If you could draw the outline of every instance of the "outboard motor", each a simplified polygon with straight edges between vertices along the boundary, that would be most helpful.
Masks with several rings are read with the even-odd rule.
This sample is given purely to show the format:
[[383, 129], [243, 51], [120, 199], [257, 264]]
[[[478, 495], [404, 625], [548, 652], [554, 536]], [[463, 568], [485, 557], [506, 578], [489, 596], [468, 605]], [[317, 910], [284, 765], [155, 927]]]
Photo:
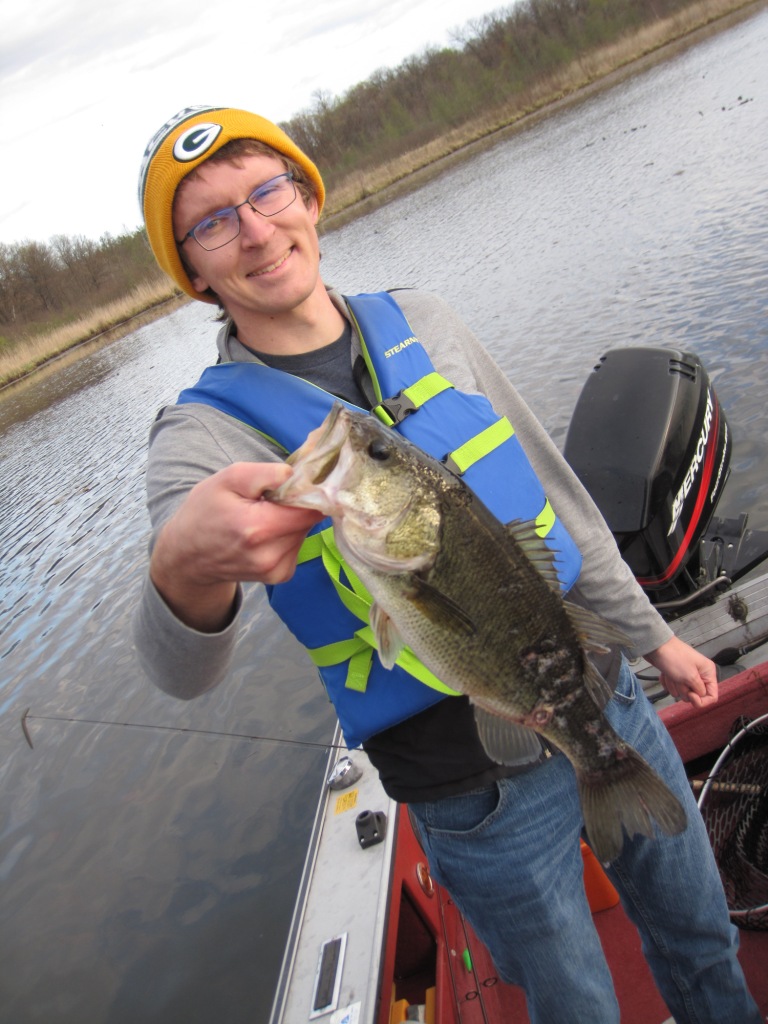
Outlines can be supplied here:
[[[713, 559], [713, 545], [722, 552], [722, 538], [705, 538], [729, 472], [731, 444], [727, 422], [706, 371], [696, 355], [678, 350], [657, 348], [623, 348], [604, 354], [585, 384], [570, 425], [564, 451], [565, 457], [590, 493], [613, 532], [622, 555], [654, 604], [673, 608], [691, 606], [706, 587], [729, 570], [720, 556]], [[737, 533], [743, 534], [747, 517], [735, 521]]]

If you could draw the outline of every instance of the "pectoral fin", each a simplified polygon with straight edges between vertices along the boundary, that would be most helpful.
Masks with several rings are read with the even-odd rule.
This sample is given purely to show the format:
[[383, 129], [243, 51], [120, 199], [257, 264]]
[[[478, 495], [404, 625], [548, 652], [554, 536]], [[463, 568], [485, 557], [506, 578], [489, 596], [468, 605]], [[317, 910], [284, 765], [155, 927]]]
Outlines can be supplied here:
[[369, 622], [375, 637], [380, 661], [385, 668], [390, 669], [394, 666], [395, 662], [405, 645], [394, 622], [390, 617], [375, 601], [371, 606], [369, 612]]
[[585, 660], [584, 680], [587, 691], [597, 707], [602, 711], [613, 697], [613, 691], [610, 685], [600, 674], [586, 657]]
[[445, 630], [469, 636], [474, 635], [477, 631], [474, 622], [458, 605], [420, 577], [414, 575], [412, 583], [405, 595], [428, 619]]

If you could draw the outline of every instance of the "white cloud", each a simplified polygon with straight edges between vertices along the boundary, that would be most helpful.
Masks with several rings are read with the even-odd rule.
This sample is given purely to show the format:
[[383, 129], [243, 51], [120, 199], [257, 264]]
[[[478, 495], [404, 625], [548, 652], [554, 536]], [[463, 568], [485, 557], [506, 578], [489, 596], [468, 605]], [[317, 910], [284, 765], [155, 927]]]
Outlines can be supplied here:
[[395, 66], [430, 45], [447, 45], [451, 29], [501, 5], [490, 0], [286, 0], [278, 5], [242, 5], [236, 0], [134, 0], [129, 4], [106, 4], [101, 0], [72, 0], [68, 2], [12, 0], [4, 5], [0, 36], [0, 92], [2, 103], [0, 241], [44, 240], [57, 233], [98, 235], [136, 228], [140, 219], [135, 195], [139, 160], [146, 141], [161, 123], [184, 106], [209, 103], [241, 106], [281, 122], [311, 105], [317, 89], [339, 95], [383, 66]]

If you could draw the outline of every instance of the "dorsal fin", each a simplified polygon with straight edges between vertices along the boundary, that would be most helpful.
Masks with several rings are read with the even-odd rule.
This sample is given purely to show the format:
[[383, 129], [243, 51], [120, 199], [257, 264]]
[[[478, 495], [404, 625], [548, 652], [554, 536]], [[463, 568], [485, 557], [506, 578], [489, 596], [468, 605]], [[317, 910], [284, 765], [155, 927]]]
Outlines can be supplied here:
[[555, 554], [547, 545], [538, 533], [535, 521], [531, 520], [513, 520], [505, 527], [512, 540], [516, 543], [546, 583], [556, 592], [560, 593], [560, 582], [555, 565]]
[[633, 646], [631, 640], [617, 627], [594, 612], [565, 600], [564, 607], [571, 623], [585, 649], [598, 653], [607, 653], [610, 646], [618, 646], [629, 649]]

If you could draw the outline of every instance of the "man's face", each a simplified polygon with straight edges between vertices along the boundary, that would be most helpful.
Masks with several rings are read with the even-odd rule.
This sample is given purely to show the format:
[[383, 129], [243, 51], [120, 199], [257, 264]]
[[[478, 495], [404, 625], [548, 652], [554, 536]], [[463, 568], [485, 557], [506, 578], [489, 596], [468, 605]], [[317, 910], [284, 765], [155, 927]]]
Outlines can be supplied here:
[[[324, 291], [319, 275], [319, 249], [315, 226], [318, 218], [317, 202], [313, 199], [308, 207], [297, 189], [296, 201], [275, 216], [265, 217], [246, 205], [239, 208], [240, 232], [235, 239], [218, 249], [206, 251], [191, 237], [184, 241], [182, 250], [192, 270], [190, 278], [196, 290], [203, 292], [211, 287], [237, 325], [244, 328], [255, 318], [279, 316], [297, 309], [319, 288]], [[278, 157], [253, 155], [239, 159], [237, 165], [226, 163], [203, 164], [192, 179], [181, 184], [174, 203], [173, 222], [175, 237], [181, 239], [204, 217], [226, 207], [239, 205], [257, 187], [285, 170]]]

